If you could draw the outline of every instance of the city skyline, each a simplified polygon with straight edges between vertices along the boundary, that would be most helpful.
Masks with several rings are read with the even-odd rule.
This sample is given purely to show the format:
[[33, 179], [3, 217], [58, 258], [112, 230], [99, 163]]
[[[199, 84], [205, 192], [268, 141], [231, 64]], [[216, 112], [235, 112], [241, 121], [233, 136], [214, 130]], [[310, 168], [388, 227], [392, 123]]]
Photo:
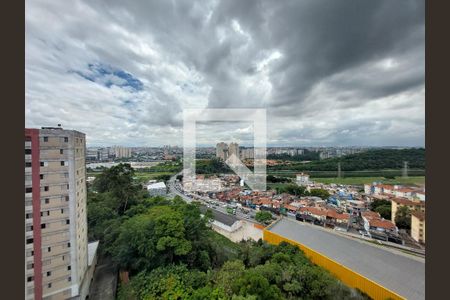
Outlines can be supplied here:
[[[111, 146], [115, 145], [132, 146], [182, 144], [182, 113], [184, 108], [267, 108], [268, 145], [300, 146], [424, 146], [424, 93], [424, 9], [422, 1], [353, 3], [320, 1], [308, 2], [288, 2], [283, 5], [267, 1], [226, 2], [212, 1], [203, 5], [198, 2], [163, 2], [151, 3], [136, 1], [125, 4], [118, 1], [78, 1], [69, 3], [34, 1], [26, 5], [26, 127], [54, 126], [60, 122], [64, 128], [86, 132], [88, 146], [95, 145]], [[201, 143], [210, 145], [239, 138], [245, 141], [251, 133], [247, 125], [218, 127], [204, 125], [205, 137], [215, 137]]]

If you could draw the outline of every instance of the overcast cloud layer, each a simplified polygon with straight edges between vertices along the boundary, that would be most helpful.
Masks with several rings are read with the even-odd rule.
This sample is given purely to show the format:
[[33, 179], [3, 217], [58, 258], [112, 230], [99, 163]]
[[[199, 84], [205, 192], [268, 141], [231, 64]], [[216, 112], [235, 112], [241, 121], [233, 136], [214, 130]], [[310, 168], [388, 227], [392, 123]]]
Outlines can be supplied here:
[[[401, 0], [353, 1], [320, 0], [308, 1], [113, 1], [41, 1], [26, 1], [26, 127], [54, 126], [60, 122], [65, 128], [86, 132], [88, 145], [153, 146], [182, 143], [182, 112], [186, 108], [268, 108], [268, 145], [317, 146], [321, 145], [424, 146], [425, 119], [424, 1]], [[239, 129], [232, 125], [221, 129], [212, 128], [210, 145], [229, 137], [244, 141], [251, 137], [251, 127], [244, 123]], [[207, 138], [200, 143], [208, 143]]]

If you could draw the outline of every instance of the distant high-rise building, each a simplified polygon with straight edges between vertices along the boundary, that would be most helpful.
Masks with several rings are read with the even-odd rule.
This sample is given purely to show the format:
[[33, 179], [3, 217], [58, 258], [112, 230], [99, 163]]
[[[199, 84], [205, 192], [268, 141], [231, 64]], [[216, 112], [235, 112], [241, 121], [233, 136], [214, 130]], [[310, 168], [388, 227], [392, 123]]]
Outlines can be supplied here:
[[240, 156], [239, 145], [236, 143], [230, 143], [228, 150], [228, 155], [229, 157], [233, 155], [234, 154], [238, 159]]
[[254, 149], [252, 148], [243, 148], [245, 149], [241, 149], [241, 159], [253, 159], [254, 157]]
[[115, 152], [115, 157], [118, 158], [126, 158], [131, 157], [131, 148], [125, 147], [116, 147], [114, 148]]
[[224, 162], [228, 157], [228, 146], [226, 143], [222, 142], [221, 142], [216, 145], [216, 157], [222, 159]]
[[88, 293], [95, 263], [95, 254], [99, 242], [88, 244], [87, 235], [86, 191], [85, 142], [85, 134], [77, 131], [46, 127], [41, 129], [25, 129], [25, 285], [25, 299], [85, 299]]

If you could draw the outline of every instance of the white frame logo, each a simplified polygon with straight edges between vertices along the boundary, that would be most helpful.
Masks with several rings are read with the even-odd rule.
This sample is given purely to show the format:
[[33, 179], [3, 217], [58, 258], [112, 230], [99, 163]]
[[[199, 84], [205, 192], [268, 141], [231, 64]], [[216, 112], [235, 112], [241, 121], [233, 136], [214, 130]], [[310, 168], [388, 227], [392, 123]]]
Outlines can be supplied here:
[[254, 168], [253, 172], [245, 166], [241, 160], [233, 154], [225, 162], [253, 191], [266, 191], [266, 141], [267, 137], [266, 116], [266, 109], [184, 109], [183, 114], [184, 125], [183, 132], [183, 147], [184, 151], [183, 158], [183, 188], [187, 191], [204, 191], [209, 186], [213, 186], [216, 184], [214, 180], [208, 179], [197, 179], [196, 172], [196, 122], [230, 122], [237, 121], [252, 122], [254, 130]]

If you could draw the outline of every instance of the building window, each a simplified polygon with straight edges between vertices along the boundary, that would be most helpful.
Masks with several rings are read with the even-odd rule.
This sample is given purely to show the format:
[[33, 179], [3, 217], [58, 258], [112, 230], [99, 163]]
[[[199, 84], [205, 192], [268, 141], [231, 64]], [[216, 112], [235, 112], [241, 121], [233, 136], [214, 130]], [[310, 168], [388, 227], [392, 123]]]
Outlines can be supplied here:
[[66, 164], [64, 163], [66, 162], [62, 161], [60, 162], [61, 166], [64, 166]]
[[31, 187], [27, 187], [25, 190], [26, 193], [32, 193], [32, 188]]
[[51, 276], [51, 271], [48, 271], [47, 273], [47, 277], [50, 276]]
[[33, 215], [32, 213], [26, 213], [26, 219], [30, 219], [34, 216]]
[[[26, 244], [32, 244], [34, 240], [32, 239], [34, 238], [30, 238], [26, 240]], [[32, 251], [32, 256], [34, 254]]]
[[68, 183], [67, 185], [67, 189], [68, 191], [70, 187]]
[[44, 138], [43, 136], [43, 141], [46, 142], [48, 142], [48, 138], [46, 135]]
[[70, 248], [71, 247], [71, 243], [69, 243], [71, 242], [67, 243], [67, 247]]
[[46, 224], [44, 223], [42, 224], [41, 225], [41, 229], [45, 229], [46, 228]]
[[40, 174], [40, 178], [41, 180], [44, 179], [44, 174]]
[[49, 191], [49, 186], [44, 186], [44, 191]]
[[68, 137], [64, 137], [64, 142], [68, 142]]
[[69, 265], [67, 268], [67, 270], [71, 270], [71, 266]]
[[31, 151], [33, 150], [30, 149], [25, 149], [25, 154], [28, 155], [32, 153]]
[[25, 165], [25, 167], [32, 167], [32, 163], [30, 162], [26, 162]]
[[69, 201], [69, 196], [65, 196], [65, 201]]
[[41, 161], [40, 164], [41, 167], [44, 167], [44, 162]]
[[61, 214], [63, 214], [64, 213], [64, 209], [61, 209]]
[[70, 220], [68, 218], [66, 221], [66, 224], [70, 224]]
[[69, 275], [68, 279], [69, 283], [71, 281], [71, 277]]
[[49, 204], [49, 200], [51, 200], [49, 198], [45, 198], [45, 204]]
[[52, 283], [48, 283], [48, 288], [51, 288], [52, 287]]
[[48, 252], [51, 252], [51, 247], [48, 247]]
[[29, 276], [28, 278], [27, 276], [27, 281], [30, 282], [32, 282], [34, 280], [33, 276]]
[[64, 150], [62, 149], [60, 149], [60, 154], [64, 154]]

